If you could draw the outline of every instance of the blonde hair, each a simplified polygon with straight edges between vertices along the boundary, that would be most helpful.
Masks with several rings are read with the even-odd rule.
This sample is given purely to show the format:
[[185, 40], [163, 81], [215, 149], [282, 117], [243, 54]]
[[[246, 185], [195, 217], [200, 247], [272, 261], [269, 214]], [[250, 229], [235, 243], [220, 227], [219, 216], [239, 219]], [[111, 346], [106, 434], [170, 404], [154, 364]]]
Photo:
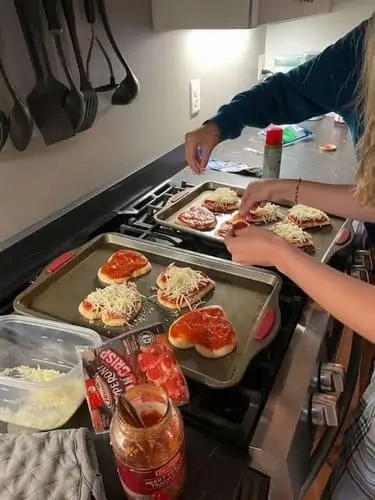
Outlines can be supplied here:
[[364, 132], [362, 137], [359, 142], [359, 146], [360, 162], [356, 177], [356, 193], [360, 201], [364, 205], [370, 205], [375, 206], [375, 12], [367, 25], [364, 50], [364, 58], [358, 90], [358, 103], [362, 111], [361, 117]]

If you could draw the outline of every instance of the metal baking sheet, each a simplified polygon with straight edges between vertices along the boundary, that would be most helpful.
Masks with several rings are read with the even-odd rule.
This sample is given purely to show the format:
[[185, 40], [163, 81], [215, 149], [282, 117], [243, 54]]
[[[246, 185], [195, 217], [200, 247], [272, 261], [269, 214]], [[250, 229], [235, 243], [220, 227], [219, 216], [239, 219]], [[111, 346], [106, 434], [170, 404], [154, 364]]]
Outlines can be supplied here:
[[[201, 205], [204, 199], [208, 193], [218, 188], [227, 187], [237, 192], [238, 196], [241, 197], [245, 189], [226, 184], [211, 181], [202, 183], [191, 189], [187, 190], [185, 195], [180, 198], [175, 202], [167, 205], [157, 212], [154, 217], [159, 224], [170, 227], [181, 232], [187, 232], [204, 239], [214, 240], [223, 243], [223, 238], [215, 234], [220, 225], [227, 220], [231, 219], [232, 214], [217, 214], [217, 224], [214, 230], [208, 231], [201, 231], [189, 228], [178, 223], [177, 216], [182, 212], [193, 206]], [[312, 236], [316, 248], [313, 253], [314, 257], [322, 262], [326, 262], [339, 247], [335, 248], [334, 242], [337, 236], [341, 231], [350, 226], [350, 222], [341, 218], [330, 216], [331, 225], [307, 230]], [[280, 206], [280, 210], [285, 216], [291, 205], [283, 202]], [[264, 224], [265, 228], [273, 224]]]
[[[17, 297], [14, 303], [15, 312], [52, 319], [92, 328], [104, 337], [114, 337], [130, 328], [109, 328], [97, 321], [87, 321], [78, 313], [78, 305], [90, 292], [101, 286], [97, 278], [97, 271], [115, 250], [127, 248], [139, 251], [148, 257], [152, 265], [152, 269], [150, 273], [136, 280], [139, 291], [146, 297], [153, 294], [157, 275], [171, 262], [206, 272], [216, 283], [215, 291], [208, 296], [203, 305], [221, 305], [231, 321], [238, 335], [238, 344], [236, 350], [224, 358], [213, 360], [203, 358], [193, 349], [176, 351], [177, 358], [185, 374], [212, 387], [224, 388], [234, 385], [240, 381], [251, 359], [271, 342], [278, 332], [280, 321], [278, 298], [282, 279], [276, 274], [250, 267], [245, 267], [223, 260], [152, 243], [118, 234], [108, 233], [97, 237], [76, 251], [73, 257], [59, 268], [53, 264], [54, 272], [44, 272], [35, 283]], [[143, 309], [140, 315], [130, 326], [139, 326], [153, 322], [162, 322], [166, 329], [181, 314], [168, 311], [156, 304], [156, 299], [144, 299]], [[272, 308], [276, 313], [276, 317], [270, 333], [264, 340], [254, 340], [253, 335], [261, 323], [265, 313]]]

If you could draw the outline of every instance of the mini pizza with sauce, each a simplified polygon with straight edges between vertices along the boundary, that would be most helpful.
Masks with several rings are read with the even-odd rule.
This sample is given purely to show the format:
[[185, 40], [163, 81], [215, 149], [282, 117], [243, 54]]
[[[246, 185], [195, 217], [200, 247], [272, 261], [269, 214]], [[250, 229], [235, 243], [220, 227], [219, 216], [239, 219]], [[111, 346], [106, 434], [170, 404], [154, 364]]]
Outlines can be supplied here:
[[224, 238], [231, 235], [233, 232], [234, 226], [232, 220], [226, 220], [220, 225], [216, 231], [216, 235], [222, 238]]
[[268, 202], [264, 206], [260, 206], [256, 208], [249, 211], [249, 213], [242, 217], [239, 213], [234, 214], [233, 221], [237, 226], [240, 222], [244, 222], [248, 224], [264, 224], [276, 222], [282, 219], [283, 215], [280, 211], [279, 206]]
[[208, 231], [213, 229], [216, 227], [217, 221], [216, 217], [211, 211], [206, 208], [202, 206], [193, 206], [177, 215], [176, 220], [178, 224], [200, 231]]
[[231, 353], [235, 348], [237, 344], [237, 335], [230, 321], [221, 306], [208, 306], [190, 311], [173, 322], [169, 329], [168, 337], [171, 344], [178, 349], [189, 349], [194, 347], [199, 354], [206, 358], [221, 358]]
[[195, 270], [189, 267], [178, 267], [175, 263], [171, 263], [158, 275], [156, 283], [158, 288], [157, 295], [157, 299], [160, 304], [168, 309], [179, 310], [185, 307], [189, 307], [198, 302], [216, 287], [214, 281], [206, 275], [200, 271]]
[[151, 265], [146, 256], [139, 252], [127, 249], [119, 250], [112, 254], [106, 263], [99, 268], [97, 275], [100, 281], [104, 284], [108, 285], [116, 283], [119, 284], [146, 274], [151, 270]]
[[134, 283], [130, 282], [120, 284], [113, 284], [101, 289], [98, 289], [90, 293], [79, 305], [78, 309], [80, 314], [85, 318], [89, 320], [101, 320], [105, 325], [114, 327], [123, 326], [129, 323], [137, 317], [141, 310], [142, 306], [142, 297]]
[[326, 226], [331, 224], [330, 220], [327, 214], [321, 210], [317, 209], [301, 204], [297, 204], [289, 210], [286, 220], [295, 224], [302, 228], [312, 228]]
[[203, 206], [210, 210], [214, 212], [222, 213], [226, 213], [231, 212], [238, 209], [239, 203], [239, 198], [235, 190], [225, 187], [219, 188], [207, 194], [203, 200]]
[[299, 248], [314, 247], [313, 239], [310, 234], [305, 231], [297, 225], [293, 223], [283, 221], [273, 225], [270, 229], [272, 231], [292, 244]]

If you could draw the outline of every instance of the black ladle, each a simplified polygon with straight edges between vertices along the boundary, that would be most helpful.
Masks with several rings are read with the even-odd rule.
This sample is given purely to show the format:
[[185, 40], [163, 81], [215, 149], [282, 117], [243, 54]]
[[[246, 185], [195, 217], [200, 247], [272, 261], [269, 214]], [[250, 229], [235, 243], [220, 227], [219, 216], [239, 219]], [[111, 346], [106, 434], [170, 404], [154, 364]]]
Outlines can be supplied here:
[[[31, 141], [33, 130], [33, 121], [28, 107], [18, 96], [12, 83], [7, 74], [2, 61], [0, 57], [0, 71], [7, 87], [14, 101], [14, 105], [9, 114], [9, 117], [5, 119], [1, 116], [0, 121], [2, 132], [1, 131], [0, 149], [3, 147], [7, 139], [9, 130], [9, 136], [16, 149], [20, 151], [24, 151]], [[7, 132], [4, 134], [4, 129]]]
[[135, 75], [122, 55], [115, 40], [110, 26], [105, 4], [105, 0], [97, 0], [99, 14], [100, 14], [105, 32], [108, 38], [110, 44], [117, 57], [126, 71], [126, 76], [118, 86], [112, 95], [111, 101], [113, 105], [126, 105], [130, 103], [135, 99], [139, 92], [139, 83]]
[[8, 118], [4, 112], [0, 110], [0, 151], [2, 150], [4, 146], [7, 141], [9, 132], [8, 122]]

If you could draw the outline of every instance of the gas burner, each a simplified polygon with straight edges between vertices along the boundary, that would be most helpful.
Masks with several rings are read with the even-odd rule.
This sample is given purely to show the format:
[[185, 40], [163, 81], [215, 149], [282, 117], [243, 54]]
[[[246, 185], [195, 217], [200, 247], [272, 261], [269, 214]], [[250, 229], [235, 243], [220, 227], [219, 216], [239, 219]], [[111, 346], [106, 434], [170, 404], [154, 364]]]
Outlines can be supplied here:
[[143, 239], [161, 244], [174, 246], [195, 252], [202, 253], [225, 259], [230, 258], [228, 253], [222, 244], [214, 242], [203, 242], [201, 239], [187, 233], [166, 227], [161, 226], [155, 222], [154, 215], [158, 211], [175, 197], [182, 196], [186, 190], [192, 188], [193, 186], [183, 181], [180, 186], [176, 186], [169, 183], [164, 183], [131, 204], [121, 208], [117, 212], [118, 216], [122, 222], [120, 224], [120, 231], [122, 234]]

